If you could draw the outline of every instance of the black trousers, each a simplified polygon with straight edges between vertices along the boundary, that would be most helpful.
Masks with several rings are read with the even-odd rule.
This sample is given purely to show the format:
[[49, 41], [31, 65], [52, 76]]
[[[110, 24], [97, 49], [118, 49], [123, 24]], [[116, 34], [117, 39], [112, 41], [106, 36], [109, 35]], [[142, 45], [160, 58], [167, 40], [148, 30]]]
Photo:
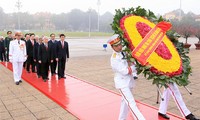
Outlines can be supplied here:
[[27, 62], [26, 60], [23, 64], [23, 68], [26, 68], [27, 64]]
[[43, 75], [42, 74], [41, 71], [42, 73], [41, 66], [41, 62], [40, 64], [37, 60], [36, 64], [37, 74], [39, 76]]
[[54, 74], [56, 73], [57, 62], [58, 61], [54, 60], [53, 61], [50, 66], [51, 66], [51, 73]]
[[67, 59], [62, 58], [60, 60], [59, 58], [58, 65], [58, 76], [60, 77], [64, 77], [65, 66], [66, 60]]
[[41, 75], [43, 79], [47, 79], [48, 77], [49, 65], [50, 65], [49, 62], [44, 62], [46, 63], [41, 63]]
[[6, 57], [5, 52], [0, 52], [0, 60], [2, 61], [6, 61]]
[[27, 65], [26, 70], [29, 71], [30, 71], [30, 66], [31, 64], [32, 72], [35, 72], [35, 67], [36, 65], [33, 59], [33, 57], [29, 56], [28, 56], [27, 61]]
[[6, 56], [6, 61], [10, 62], [9, 61], [9, 49], [8, 47], [5, 54]]

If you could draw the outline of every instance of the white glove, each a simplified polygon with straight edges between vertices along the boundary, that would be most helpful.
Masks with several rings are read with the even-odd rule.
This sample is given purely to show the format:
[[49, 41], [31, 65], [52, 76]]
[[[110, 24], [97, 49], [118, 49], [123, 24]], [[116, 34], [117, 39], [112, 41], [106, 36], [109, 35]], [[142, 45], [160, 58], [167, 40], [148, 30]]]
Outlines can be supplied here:
[[12, 64], [12, 59], [13, 61], [12, 57], [13, 56], [9, 56], [9, 60]]
[[131, 65], [132, 66], [130, 66], [133, 73], [134, 71], [135, 73], [136, 69], [135, 65]]
[[134, 79], [134, 80], [138, 79], [137, 73], [135, 72], [133, 72], [132, 75]]

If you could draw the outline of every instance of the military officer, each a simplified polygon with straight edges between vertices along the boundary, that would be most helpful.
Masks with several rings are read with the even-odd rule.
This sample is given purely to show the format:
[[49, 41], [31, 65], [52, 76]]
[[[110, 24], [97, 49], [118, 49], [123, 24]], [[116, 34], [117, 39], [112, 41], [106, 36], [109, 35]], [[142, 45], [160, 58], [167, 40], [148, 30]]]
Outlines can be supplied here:
[[184, 102], [181, 94], [176, 84], [177, 83], [171, 83], [167, 86], [169, 87], [167, 88], [163, 91], [163, 95], [164, 101], [161, 101], [159, 109], [158, 115], [166, 119], [170, 119], [168, 115], [167, 117], [166, 111], [167, 113], [167, 108], [170, 97], [170, 93], [173, 96], [174, 100], [176, 103], [182, 115], [188, 120], [200, 120], [200, 119], [198, 119], [189, 111]]
[[108, 40], [108, 42], [111, 46], [113, 50], [114, 50], [110, 60], [111, 60], [111, 66], [115, 74], [114, 79], [116, 90], [117, 88], [120, 92], [122, 96], [121, 107], [120, 109], [119, 120], [124, 120], [127, 118], [128, 110], [129, 109], [133, 116], [138, 120], [145, 120], [144, 116], [143, 116], [139, 110], [136, 105], [136, 103], [132, 94], [132, 90], [134, 83], [135, 82], [132, 74], [135, 70], [135, 68], [134, 64], [129, 63], [125, 58], [124, 60], [124, 55], [122, 52], [122, 46], [121, 41], [119, 37], [119, 35], [115, 34]]
[[12, 63], [13, 69], [14, 80], [16, 85], [20, 85], [18, 84], [22, 82], [21, 77], [22, 73], [23, 63], [26, 59], [27, 55], [26, 50], [26, 45], [24, 41], [22, 40], [21, 39], [22, 33], [20, 32], [16, 32], [15, 35], [16, 39], [10, 42], [9, 49], [9, 58]]
[[9, 47], [10, 41], [14, 40], [13, 39], [12, 35], [12, 31], [7, 31], [7, 35], [8, 35], [5, 39], [4, 44], [6, 56], [6, 61], [10, 62], [9, 61]]

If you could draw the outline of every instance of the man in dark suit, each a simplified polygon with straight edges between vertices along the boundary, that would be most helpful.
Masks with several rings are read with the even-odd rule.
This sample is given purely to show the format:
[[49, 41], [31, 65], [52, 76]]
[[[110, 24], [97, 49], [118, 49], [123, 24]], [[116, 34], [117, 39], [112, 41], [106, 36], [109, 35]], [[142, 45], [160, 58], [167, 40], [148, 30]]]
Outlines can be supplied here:
[[5, 39], [4, 44], [6, 55], [6, 61], [10, 62], [9, 61], [9, 47], [10, 41], [12, 41], [13, 40], [12, 35], [12, 31], [7, 31], [7, 35], [8, 35]]
[[67, 78], [64, 76], [65, 66], [66, 61], [68, 61], [69, 55], [69, 49], [68, 44], [65, 40], [65, 36], [64, 34], [60, 34], [60, 41], [57, 42], [56, 51], [56, 61], [58, 61], [58, 79], [65, 78]]
[[6, 57], [5, 53], [5, 49], [4, 44], [3, 36], [0, 36], [0, 61], [6, 61], [6, 58], [4, 57]]
[[30, 72], [30, 64], [31, 66], [33, 74], [35, 71], [35, 63], [33, 59], [33, 48], [35, 43], [34, 36], [35, 38], [35, 34], [34, 33], [30, 33], [30, 40], [27, 41], [27, 56], [28, 54], [27, 63], [27, 69], [26, 69], [29, 74]]
[[33, 53], [33, 59], [36, 64], [37, 74], [38, 78], [40, 78], [41, 74], [41, 65], [38, 61], [38, 50], [42, 40], [43, 39], [38, 37], [40, 36], [35, 36], [35, 39], [36, 43], [34, 44]]
[[40, 45], [38, 51], [38, 62], [41, 63], [41, 71], [42, 77], [44, 82], [49, 79], [48, 76], [49, 66], [53, 61], [52, 47], [49, 43], [48, 45], [48, 37], [44, 36], [43, 39], [43, 44]]
[[[27, 47], [27, 41], [30, 40], [30, 35], [31, 34], [27, 33], [26, 32], [24, 41], [26, 44]], [[23, 65], [24, 70], [27, 66], [27, 59], [23, 64]]]
[[48, 45], [49, 43], [52, 47], [53, 52], [52, 50], [53, 54], [53, 61], [50, 66], [51, 66], [51, 71], [52, 77], [55, 73], [56, 74], [57, 61], [56, 60], [56, 48], [57, 40], [55, 40], [55, 34], [53, 33], [51, 34], [50, 35], [51, 39], [49, 40]]

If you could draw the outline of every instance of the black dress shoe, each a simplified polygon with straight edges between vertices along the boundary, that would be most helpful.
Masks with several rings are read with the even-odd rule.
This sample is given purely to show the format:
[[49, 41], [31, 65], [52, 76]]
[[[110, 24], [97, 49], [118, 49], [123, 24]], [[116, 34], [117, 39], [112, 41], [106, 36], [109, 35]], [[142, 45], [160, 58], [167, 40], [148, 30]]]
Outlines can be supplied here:
[[188, 115], [185, 117], [187, 120], [200, 120], [200, 119], [197, 119], [192, 113]]
[[60, 81], [61, 77], [61, 76], [59, 76], [58, 78]]
[[15, 82], [16, 85], [19, 85], [19, 82]]
[[22, 80], [19, 80], [19, 83], [22, 83]]
[[158, 114], [158, 115], [166, 119], [170, 119], [170, 117], [165, 114], [159, 113]]
[[29, 73], [30, 73], [30, 71], [26, 71]]
[[44, 82], [46, 82], [46, 79], [43, 79]]

